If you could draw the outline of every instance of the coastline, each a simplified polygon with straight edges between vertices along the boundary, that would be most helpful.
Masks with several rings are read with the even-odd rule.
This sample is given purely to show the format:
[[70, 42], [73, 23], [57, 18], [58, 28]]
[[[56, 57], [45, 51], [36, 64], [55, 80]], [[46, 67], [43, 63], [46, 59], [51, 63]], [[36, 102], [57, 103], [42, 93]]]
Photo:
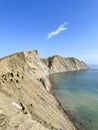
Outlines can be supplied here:
[[[82, 123], [77, 121], [76, 120], [70, 111], [65, 109], [57, 98], [55, 93], [55, 89], [53, 81], [51, 79], [51, 75], [54, 75], [55, 73], [51, 74], [48, 76], [49, 83], [50, 81], [50, 86], [52, 94], [57, 102], [59, 106], [60, 111], [63, 113], [64, 117], [67, 115], [67, 116], [74, 126], [75, 126], [76, 130], [85, 130], [85, 129]], [[59, 73], [60, 73], [60, 72], [59, 71]]]
[[[50, 78], [51, 75], [57, 73], [83, 70], [88, 68], [87, 66], [76, 59], [71, 58], [67, 59], [63, 58], [59, 56], [55, 56], [55, 58], [50, 59], [43, 61], [39, 56], [37, 52], [37, 51], [33, 50], [33, 51], [22, 52], [11, 55], [0, 60], [1, 72], [0, 70], [1, 82], [0, 80], [1, 86], [1, 93], [0, 98], [2, 99], [0, 103], [2, 107], [0, 109], [5, 116], [5, 118], [10, 119], [11, 116], [12, 118], [7, 123], [6, 120], [2, 120], [1, 123], [5, 123], [6, 128], [3, 129], [12, 129], [16, 128], [18, 122], [18, 128], [16, 129], [26, 129], [30, 126], [33, 130], [38, 130], [36, 129], [43, 130], [84, 130], [82, 129], [78, 129], [78, 126], [76, 122], [69, 111], [63, 108], [63, 107], [56, 97], [55, 92], [54, 84]], [[17, 107], [13, 106], [13, 102], [21, 106], [23, 110], [17, 109]], [[21, 122], [21, 118], [23, 118], [23, 123]], [[24, 107], [26, 111], [25, 113], [24, 111]], [[8, 116], [7, 113], [11, 113]], [[13, 125], [13, 121], [15, 122]], [[26, 124], [24, 123], [29, 122]]]

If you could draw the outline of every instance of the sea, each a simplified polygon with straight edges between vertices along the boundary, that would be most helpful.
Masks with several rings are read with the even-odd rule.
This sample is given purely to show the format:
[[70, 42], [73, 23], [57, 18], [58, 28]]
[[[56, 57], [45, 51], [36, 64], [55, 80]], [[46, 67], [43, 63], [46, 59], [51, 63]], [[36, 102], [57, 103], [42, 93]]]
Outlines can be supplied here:
[[77, 123], [81, 125], [83, 128], [83, 130], [98, 130], [98, 65], [90, 65], [89, 67], [90, 69], [82, 71], [74, 72], [60, 73], [51, 75], [51, 79], [54, 85], [56, 98], [57, 98], [60, 103], [61, 103], [65, 110], [69, 111], [69, 113], [71, 113]]

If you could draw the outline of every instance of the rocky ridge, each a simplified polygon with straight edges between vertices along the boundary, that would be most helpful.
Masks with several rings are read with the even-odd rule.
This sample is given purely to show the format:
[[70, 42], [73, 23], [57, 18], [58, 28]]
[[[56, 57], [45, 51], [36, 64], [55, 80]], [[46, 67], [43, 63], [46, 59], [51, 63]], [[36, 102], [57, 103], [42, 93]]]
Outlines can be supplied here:
[[50, 73], [67, 72], [70, 71], [76, 71], [88, 69], [88, 67], [84, 62], [72, 57], [66, 58], [56, 55], [57, 56], [53, 56], [46, 59], [42, 59], [43, 61], [49, 69], [50, 71]]
[[51, 74], [59, 72], [63, 72], [81, 70], [88, 69], [87, 65], [85, 63], [78, 60], [74, 58], [65, 58], [58, 56], [49, 57], [48, 59], [41, 59], [38, 54], [39, 53], [35, 50], [32, 51], [22, 52], [14, 54], [10, 56], [0, 59], [0, 130], [77, 130], [77, 129], [74, 124], [70, 121], [69, 117], [63, 112], [62, 108], [56, 100], [51, 91], [51, 85], [48, 79], [49, 74]]

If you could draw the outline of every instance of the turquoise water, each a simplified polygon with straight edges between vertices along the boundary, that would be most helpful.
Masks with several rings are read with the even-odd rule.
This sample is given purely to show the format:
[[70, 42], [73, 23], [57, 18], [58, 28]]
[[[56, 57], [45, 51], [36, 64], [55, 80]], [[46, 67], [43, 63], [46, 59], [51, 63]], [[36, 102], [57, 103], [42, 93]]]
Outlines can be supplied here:
[[52, 75], [51, 78], [54, 84], [55, 88], [55, 93], [57, 98], [66, 110], [69, 110], [74, 117], [77, 122], [85, 128], [85, 130], [98, 130], [98, 66], [91, 66], [91, 69], [84, 71], [77, 72], [61, 73]]

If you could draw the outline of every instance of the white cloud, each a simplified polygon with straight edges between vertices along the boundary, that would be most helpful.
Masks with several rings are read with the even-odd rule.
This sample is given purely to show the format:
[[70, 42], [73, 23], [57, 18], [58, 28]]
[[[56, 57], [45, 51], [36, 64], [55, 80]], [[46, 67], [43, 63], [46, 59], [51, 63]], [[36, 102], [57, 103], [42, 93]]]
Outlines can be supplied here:
[[68, 23], [66, 22], [63, 23], [65, 24], [61, 24], [56, 30], [49, 33], [48, 34], [47, 36], [48, 38], [49, 39], [56, 35], [57, 35], [61, 32], [68, 29], [66, 26]]

